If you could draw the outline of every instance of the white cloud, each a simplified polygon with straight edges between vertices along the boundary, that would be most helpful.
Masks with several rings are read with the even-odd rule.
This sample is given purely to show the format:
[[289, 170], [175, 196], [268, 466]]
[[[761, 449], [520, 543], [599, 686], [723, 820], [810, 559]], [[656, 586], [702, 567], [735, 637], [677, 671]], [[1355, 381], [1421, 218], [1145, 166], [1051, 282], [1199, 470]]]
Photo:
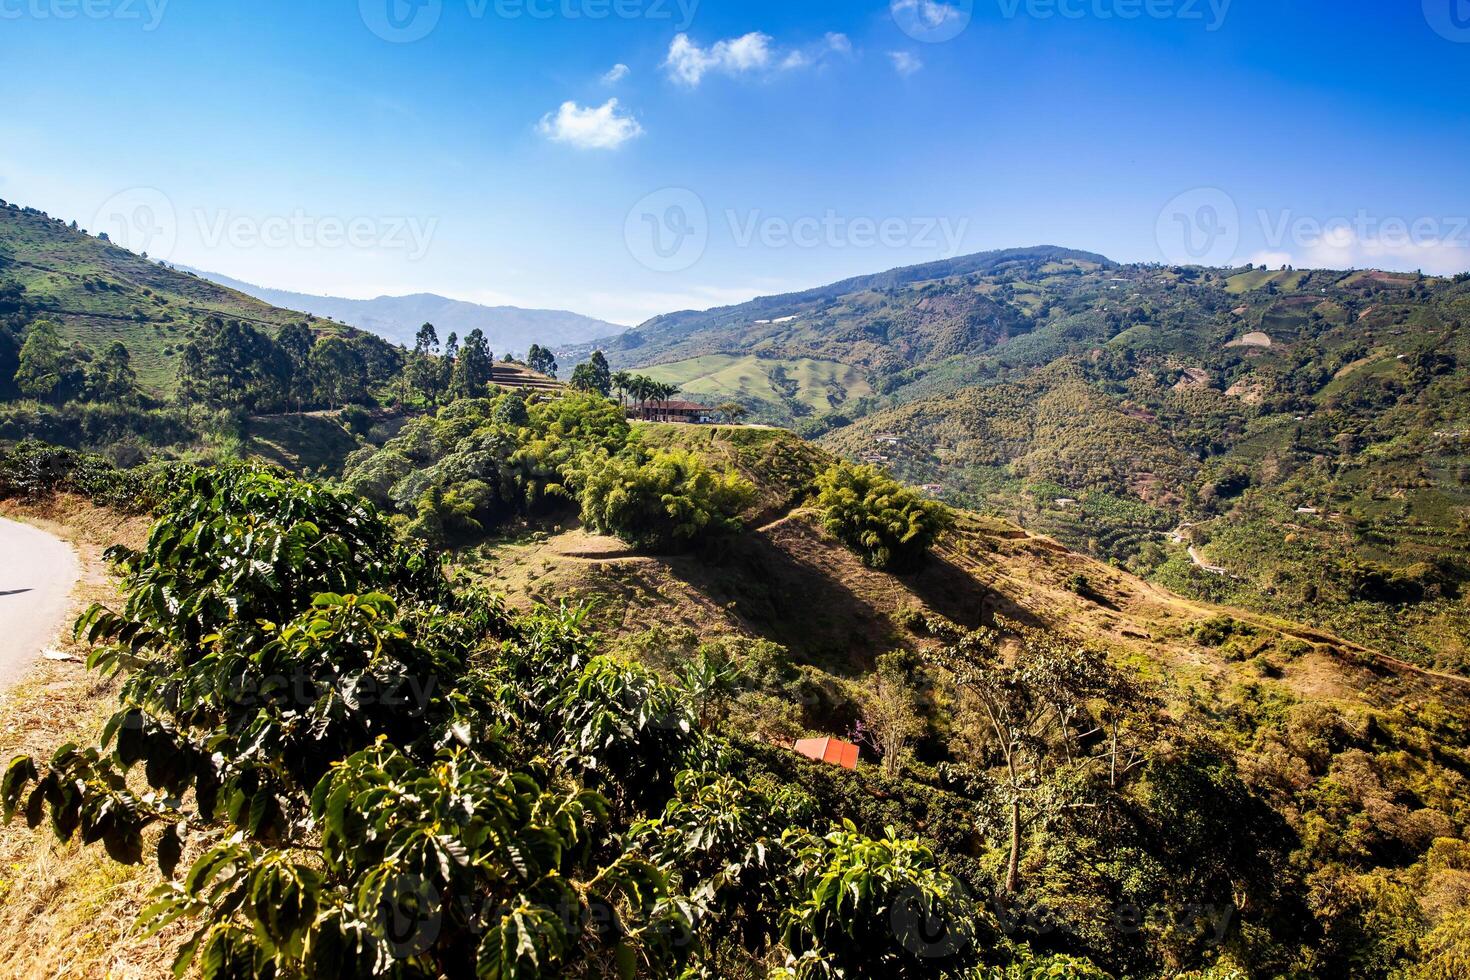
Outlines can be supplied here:
[[768, 67], [772, 61], [771, 37], [759, 32], [752, 32], [740, 37], [719, 41], [708, 48], [702, 48], [685, 34], [677, 34], [671, 45], [665, 63], [673, 79], [690, 86], [697, 86], [706, 74], [714, 70], [733, 75]]
[[965, 12], [956, 6], [934, 0], [894, 0], [891, 9], [896, 13], [908, 13], [913, 15], [919, 24], [928, 29], [937, 30], [952, 20], [960, 19], [965, 16]]
[[830, 55], [852, 56], [853, 48], [850, 40], [844, 33], [827, 33], [821, 42], [804, 47], [778, 50], [772, 37], [757, 31], [738, 37], [717, 41], [706, 49], [682, 32], [673, 39], [664, 66], [672, 79], [684, 85], [695, 87], [711, 72], [736, 76], [778, 71], [789, 71], [817, 65]]
[[612, 98], [600, 107], [582, 107], [572, 101], [564, 102], [555, 113], [549, 113], [538, 123], [538, 131], [551, 140], [568, 144], [584, 149], [614, 149], [643, 133], [643, 129], [636, 119], [620, 110], [618, 99]]
[[909, 77], [923, 68], [923, 62], [916, 56], [909, 52], [903, 51], [891, 51], [889, 55], [894, 68], [900, 76]]
[[612, 85], [617, 83], [627, 77], [630, 73], [630, 69], [625, 63], [616, 64], [602, 76], [602, 82], [607, 85]]
[[1260, 251], [1249, 259], [1256, 265], [1264, 264], [1269, 268], [1291, 265], [1297, 268], [1352, 269], [1372, 268], [1403, 272], [1421, 271], [1431, 275], [1454, 275], [1470, 270], [1470, 243], [1450, 230], [1440, 230], [1441, 237], [1410, 238], [1391, 231], [1362, 236], [1344, 225], [1339, 225], [1289, 250]]

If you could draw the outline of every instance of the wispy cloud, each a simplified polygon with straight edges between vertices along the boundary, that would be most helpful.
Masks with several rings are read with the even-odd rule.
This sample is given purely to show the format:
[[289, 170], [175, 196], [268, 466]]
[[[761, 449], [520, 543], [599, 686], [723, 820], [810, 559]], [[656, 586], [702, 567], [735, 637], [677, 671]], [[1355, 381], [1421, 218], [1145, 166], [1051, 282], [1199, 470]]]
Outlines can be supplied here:
[[566, 143], [582, 149], [614, 149], [645, 132], [639, 122], [621, 109], [617, 98], [612, 98], [599, 107], [582, 107], [573, 101], [564, 102], [555, 113], [549, 113], [538, 123], [538, 132], [555, 142]]
[[630, 68], [625, 64], [617, 63], [602, 76], [602, 82], [607, 85], [612, 85], [618, 83], [630, 74]]
[[895, 0], [890, 7], [895, 14], [908, 14], [915, 18], [918, 23], [927, 29], [939, 29], [950, 23], [965, 17], [965, 11], [957, 6], [936, 0]]
[[757, 31], [738, 37], [720, 40], [705, 48], [685, 34], [678, 34], [671, 44], [664, 66], [673, 80], [689, 87], [696, 87], [711, 72], [734, 77], [800, 69], [816, 65], [831, 55], [851, 56], [853, 50], [849, 37], [839, 33], [828, 33], [820, 42], [802, 47], [779, 48], [771, 36]]
[[1319, 241], [1289, 250], [1265, 250], [1252, 255], [1248, 261], [1274, 268], [1289, 264], [1298, 268], [1348, 269], [1374, 268], [1405, 272], [1420, 270], [1431, 275], [1448, 276], [1470, 271], [1470, 243], [1452, 238], [1421, 241], [1398, 240], [1392, 236], [1360, 237], [1348, 232], [1325, 237]]
[[900, 76], [909, 77], [923, 68], [923, 61], [910, 52], [902, 51], [891, 51], [889, 57], [895, 70]]

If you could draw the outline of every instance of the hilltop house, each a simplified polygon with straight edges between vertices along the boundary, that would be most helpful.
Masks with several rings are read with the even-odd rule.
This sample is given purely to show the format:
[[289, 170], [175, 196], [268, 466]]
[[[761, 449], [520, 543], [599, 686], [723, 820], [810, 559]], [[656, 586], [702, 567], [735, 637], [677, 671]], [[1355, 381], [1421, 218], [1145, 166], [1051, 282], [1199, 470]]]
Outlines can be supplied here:
[[629, 408], [628, 414], [632, 418], [644, 421], [701, 424], [712, 424], [715, 420], [715, 410], [707, 406], [687, 401], [677, 400], [670, 401], [660, 400], [652, 400]]

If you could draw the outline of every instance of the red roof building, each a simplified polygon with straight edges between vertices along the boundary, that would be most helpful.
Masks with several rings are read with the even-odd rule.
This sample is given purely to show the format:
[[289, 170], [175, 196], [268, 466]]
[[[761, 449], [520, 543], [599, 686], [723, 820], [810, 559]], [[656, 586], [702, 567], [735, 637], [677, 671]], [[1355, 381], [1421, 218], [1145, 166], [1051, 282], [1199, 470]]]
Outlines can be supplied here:
[[796, 752], [810, 759], [840, 766], [847, 769], [856, 769], [860, 747], [837, 738], [823, 737], [797, 740], [793, 747]]
[[682, 400], [651, 400], [629, 409], [630, 416], [644, 421], [667, 422], [680, 422], [698, 424], [711, 424], [714, 420], [714, 410], [704, 405]]

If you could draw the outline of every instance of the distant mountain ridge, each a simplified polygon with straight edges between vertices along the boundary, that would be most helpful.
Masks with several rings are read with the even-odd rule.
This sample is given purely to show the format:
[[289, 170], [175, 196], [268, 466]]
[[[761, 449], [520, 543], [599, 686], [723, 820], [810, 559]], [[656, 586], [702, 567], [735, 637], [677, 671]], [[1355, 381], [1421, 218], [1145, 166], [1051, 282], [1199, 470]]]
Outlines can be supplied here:
[[609, 352], [640, 352], [622, 359], [631, 363], [648, 356], [645, 348], [674, 345], [695, 334], [739, 325], [781, 323], [816, 311], [840, 297], [872, 291], [890, 291], [917, 283], [979, 273], [994, 273], [1008, 266], [1060, 262], [1083, 263], [1105, 269], [1117, 265], [1110, 259], [1097, 253], [1051, 245], [987, 251], [854, 277], [802, 291], [756, 298], [744, 303], [701, 311], [680, 311], [658, 316], [620, 335], [600, 338]]
[[441, 339], [453, 330], [461, 336], [476, 328], [483, 330], [496, 353], [512, 352], [524, 354], [531, 344], [556, 347], [586, 343], [599, 338], [617, 336], [626, 327], [568, 311], [529, 309], [511, 306], [491, 307], [429, 293], [379, 297], [367, 300], [305, 294], [256, 285], [215, 272], [189, 269], [201, 277], [278, 306], [306, 311], [317, 316], [338, 320], [379, 335], [392, 342], [411, 346], [418, 328], [426, 322], [435, 324]]

